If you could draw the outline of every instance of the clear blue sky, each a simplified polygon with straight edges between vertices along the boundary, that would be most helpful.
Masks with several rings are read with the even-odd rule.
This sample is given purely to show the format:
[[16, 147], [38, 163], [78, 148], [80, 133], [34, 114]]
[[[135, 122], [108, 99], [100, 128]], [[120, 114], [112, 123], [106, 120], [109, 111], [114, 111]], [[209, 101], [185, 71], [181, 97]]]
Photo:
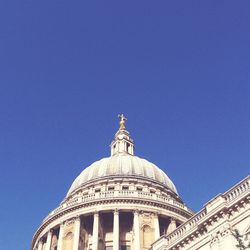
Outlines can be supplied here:
[[250, 1], [215, 0], [207, 1], [134, 1], [34, 0], [0, 0], [0, 165], [1, 169], [0, 250], [28, 250], [34, 232], [44, 217], [60, 203], [74, 179], [83, 169], [96, 160], [109, 155], [109, 145], [118, 127], [117, 114], [123, 112], [128, 118], [127, 126], [136, 144], [136, 154], [153, 162], [163, 169], [175, 183], [180, 194], [188, 205], [197, 212], [203, 204], [217, 194], [223, 192], [249, 174], [250, 162]]

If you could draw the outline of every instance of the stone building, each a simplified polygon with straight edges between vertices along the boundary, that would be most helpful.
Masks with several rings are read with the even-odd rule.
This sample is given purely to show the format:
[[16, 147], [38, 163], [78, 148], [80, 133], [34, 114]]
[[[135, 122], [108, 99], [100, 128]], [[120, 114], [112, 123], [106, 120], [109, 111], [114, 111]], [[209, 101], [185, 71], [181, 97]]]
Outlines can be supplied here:
[[203, 208], [197, 213], [171, 233], [162, 236], [152, 244], [151, 250], [175, 250], [179, 249], [196, 250], [196, 249], [203, 250], [243, 250], [243, 248], [236, 247], [239, 243], [234, 235], [236, 229], [242, 237], [243, 243], [246, 247], [250, 242], [250, 175], [236, 185], [226, 192], [217, 196], [205, 204]]
[[[31, 250], [132, 250], [205, 249], [233, 249], [235, 241], [232, 235], [232, 228], [238, 228], [242, 232], [249, 235], [249, 186], [250, 188], [249, 177], [224, 194], [216, 197], [205, 205], [201, 211], [195, 214], [185, 205], [178, 193], [174, 184], [164, 172], [154, 164], [134, 155], [134, 143], [125, 127], [125, 117], [120, 115], [120, 126], [111, 145], [111, 156], [95, 162], [84, 170], [74, 181], [62, 203], [46, 217], [33, 236]], [[227, 247], [223, 248], [221, 238], [225, 243]]]

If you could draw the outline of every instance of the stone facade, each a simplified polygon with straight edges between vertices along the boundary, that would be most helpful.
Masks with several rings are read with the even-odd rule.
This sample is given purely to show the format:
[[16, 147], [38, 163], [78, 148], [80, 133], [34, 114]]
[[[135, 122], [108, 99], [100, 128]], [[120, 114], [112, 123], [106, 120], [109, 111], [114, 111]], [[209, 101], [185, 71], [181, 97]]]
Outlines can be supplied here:
[[[99, 181], [86, 193], [85, 188], [63, 202], [58, 208], [54, 210], [46, 217], [33, 238], [33, 249], [39, 246], [40, 242], [43, 242], [43, 250], [51, 242], [51, 238], [55, 239], [50, 249], [61, 249], [65, 250], [76, 249], [112, 249], [108, 247], [119, 245], [118, 247], [124, 246], [129, 246], [131, 250], [140, 249], [148, 249], [153, 242], [160, 237], [160, 232], [165, 233], [173, 223], [174, 218], [175, 227], [181, 224], [191, 217], [193, 213], [179, 200], [175, 199], [168, 194], [163, 192], [160, 187], [154, 186], [155, 192], [150, 192], [150, 189], [144, 181], [134, 180], [124, 180], [121, 176], [116, 179], [103, 182]], [[74, 237], [79, 237], [79, 243], [73, 248]], [[80, 223], [76, 224], [76, 217], [80, 219]], [[52, 237], [48, 236], [52, 231]]]
[[125, 127], [125, 117], [121, 115], [120, 127], [111, 145], [111, 156], [94, 163], [80, 174], [73, 183], [65, 198], [58, 207], [51, 212], [43, 221], [33, 236], [31, 250], [133, 250], [202, 249], [206, 250], [225, 249], [234, 249], [235, 239], [232, 235], [232, 229], [238, 229], [243, 233], [249, 234], [249, 177], [224, 194], [216, 197], [205, 205], [199, 213], [195, 214], [187, 207], [179, 196], [174, 185], [165, 173], [152, 163], [138, 157], [134, 156], [134, 143]]
[[240, 232], [240, 234], [245, 236], [244, 238], [245, 242], [249, 241], [250, 229], [250, 175], [235, 186], [223, 194], [217, 196], [206, 204], [201, 211], [192, 216], [191, 218], [181, 225], [175, 230], [168, 234], [160, 237], [157, 241], [152, 244], [151, 250], [175, 250], [179, 249], [184, 250], [219, 250], [223, 249], [228, 250], [235, 250], [240, 249], [236, 247], [237, 243], [236, 239], [233, 235], [236, 229]]

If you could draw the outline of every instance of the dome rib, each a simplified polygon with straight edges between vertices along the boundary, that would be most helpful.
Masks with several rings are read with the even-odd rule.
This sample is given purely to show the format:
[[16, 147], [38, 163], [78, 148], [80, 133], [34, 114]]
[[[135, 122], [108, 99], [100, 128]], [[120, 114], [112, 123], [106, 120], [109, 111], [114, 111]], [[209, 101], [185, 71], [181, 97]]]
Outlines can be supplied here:
[[146, 160], [133, 155], [125, 154], [116, 154], [116, 155], [106, 158], [100, 160], [95, 162], [81, 172], [79, 176], [75, 180], [72, 184], [66, 196], [68, 196], [77, 189], [82, 186], [86, 183], [93, 180], [97, 179], [104, 178], [111, 176], [120, 175], [124, 177], [131, 177], [146, 178], [152, 181], [152, 180], [166, 186], [175, 193], [177, 194], [177, 190], [176, 190], [175, 186], [168, 176], [158, 167], [154, 164]]

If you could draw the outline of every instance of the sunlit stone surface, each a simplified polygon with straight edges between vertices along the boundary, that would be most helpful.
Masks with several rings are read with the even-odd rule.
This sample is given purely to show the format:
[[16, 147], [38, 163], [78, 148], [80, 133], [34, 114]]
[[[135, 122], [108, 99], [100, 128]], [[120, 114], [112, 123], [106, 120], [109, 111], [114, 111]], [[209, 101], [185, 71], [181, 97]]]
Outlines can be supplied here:
[[242, 234], [249, 235], [250, 217], [249, 198], [249, 176], [227, 192], [216, 197], [207, 203], [201, 211], [194, 215], [192, 211], [184, 204], [177, 192], [175, 185], [161, 169], [152, 163], [134, 155], [134, 143], [125, 127], [126, 118], [120, 114], [120, 126], [111, 145], [111, 156], [100, 160], [85, 168], [72, 184], [66, 196], [59, 206], [55, 209], [45, 218], [33, 237], [31, 250], [135, 250], [202, 249], [206, 250], [211, 249], [235, 249], [236, 241], [232, 235], [233, 229], [238, 229]]

